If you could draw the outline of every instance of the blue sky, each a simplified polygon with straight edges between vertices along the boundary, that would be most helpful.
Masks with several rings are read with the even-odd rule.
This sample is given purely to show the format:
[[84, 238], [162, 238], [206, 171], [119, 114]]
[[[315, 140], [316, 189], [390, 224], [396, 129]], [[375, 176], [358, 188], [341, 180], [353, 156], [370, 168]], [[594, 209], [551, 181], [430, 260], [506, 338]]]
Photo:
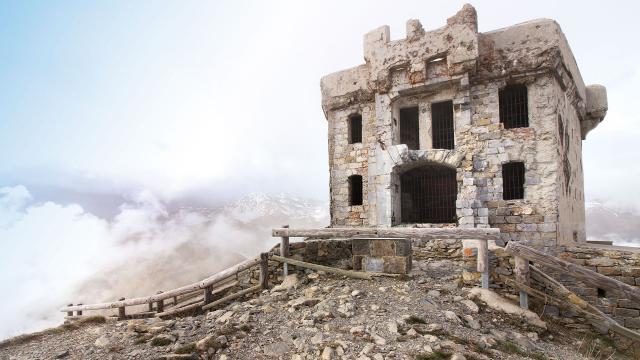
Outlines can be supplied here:
[[[361, 42], [363, 33], [382, 24], [390, 24], [394, 39], [403, 36], [405, 20], [418, 17], [427, 29], [438, 27], [463, 4], [456, 1], [359, 2], [129, 1], [90, 2], [0, 1], [0, 179], [0, 185], [26, 184], [42, 200], [72, 196], [72, 192], [120, 194], [147, 188], [165, 199], [228, 196], [250, 191], [284, 191], [326, 199], [328, 192], [326, 141], [326, 124], [320, 107], [319, 78], [324, 74], [362, 63]], [[621, 170], [628, 159], [621, 152], [632, 152], [631, 142], [640, 132], [631, 91], [638, 78], [638, 51], [635, 47], [635, 4], [619, 2], [613, 17], [600, 2], [578, 2], [571, 4], [556, 1], [504, 2], [475, 1], [481, 32], [544, 16], [558, 20], [570, 42], [586, 83], [602, 83], [609, 88], [610, 113], [604, 124], [593, 132], [585, 143], [586, 196], [625, 201], [630, 200], [610, 187], [609, 173], [625, 184], [630, 169]]]

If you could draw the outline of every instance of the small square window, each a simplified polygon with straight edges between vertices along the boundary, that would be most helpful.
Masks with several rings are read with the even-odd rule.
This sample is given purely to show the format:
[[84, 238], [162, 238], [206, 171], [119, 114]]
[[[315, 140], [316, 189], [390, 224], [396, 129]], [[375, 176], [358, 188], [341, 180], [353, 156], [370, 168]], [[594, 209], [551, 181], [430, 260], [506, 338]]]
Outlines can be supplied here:
[[454, 149], [454, 135], [453, 112], [453, 105], [452, 101], [443, 101], [445, 102], [433, 103], [431, 106], [432, 132], [432, 147], [435, 149]]
[[417, 150], [420, 148], [419, 141], [419, 110], [417, 106], [415, 107], [400, 109], [400, 144], [406, 144], [409, 150]]
[[523, 162], [513, 162], [509, 163], [503, 164], [502, 168], [503, 184], [503, 200], [521, 199], [525, 198], [524, 197], [525, 166]]
[[363, 189], [362, 176], [358, 175], [353, 175], [348, 178], [349, 186], [349, 204], [352, 206], [359, 205], [363, 205]]
[[499, 91], [499, 112], [500, 122], [504, 124], [505, 129], [525, 127], [529, 127], [528, 110], [528, 98], [526, 85], [519, 84], [515, 85], [509, 85]]
[[362, 116], [359, 114], [355, 114], [350, 116], [348, 120], [349, 124], [349, 143], [353, 144], [354, 143], [362, 143]]

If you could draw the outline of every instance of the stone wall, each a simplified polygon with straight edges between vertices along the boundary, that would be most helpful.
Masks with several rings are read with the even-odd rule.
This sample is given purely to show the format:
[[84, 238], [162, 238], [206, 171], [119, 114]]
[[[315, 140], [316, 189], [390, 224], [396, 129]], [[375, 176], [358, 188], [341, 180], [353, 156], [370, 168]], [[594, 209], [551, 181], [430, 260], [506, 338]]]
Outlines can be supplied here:
[[[563, 246], [544, 249], [545, 252], [636, 287], [640, 287], [640, 249], [599, 245], [585, 245], [573, 247]], [[549, 274], [583, 299], [594, 305], [623, 325], [632, 329], [640, 329], [640, 304], [624, 298], [615, 292], [588, 285], [569, 276], [549, 269], [543, 269]], [[480, 275], [476, 270], [477, 251], [472, 241], [448, 240], [449, 239], [429, 240], [413, 239], [410, 259], [421, 260], [439, 260], [444, 259], [459, 261], [464, 270], [461, 281], [468, 286], [479, 286]], [[349, 269], [353, 269], [353, 255], [351, 240], [309, 240], [291, 244], [290, 256], [299, 260]], [[517, 292], [505, 284], [505, 278], [514, 279], [514, 258], [505, 252], [503, 247], [490, 243], [490, 287], [514, 296]], [[530, 297], [530, 303], [533, 309], [539, 312], [544, 311], [545, 315], [557, 317], [568, 326], [590, 332], [593, 326], [577, 314], [542, 302], [534, 297]], [[545, 291], [544, 286], [532, 279], [532, 287]], [[275, 246], [272, 251], [279, 254], [279, 246]]]
[[[585, 241], [583, 180], [581, 156], [581, 142], [589, 131], [602, 120], [606, 112], [606, 90], [600, 86], [585, 86], [567, 42], [558, 24], [551, 20], [537, 20], [485, 33], [478, 33], [476, 11], [467, 5], [448, 20], [446, 26], [426, 32], [417, 20], [407, 21], [406, 38], [391, 41], [389, 26], [384, 26], [367, 33], [364, 38], [365, 64], [322, 77], [321, 83], [323, 108], [328, 121], [331, 198], [331, 222], [333, 226], [420, 226], [499, 227], [505, 241], [524, 240], [546, 247]], [[457, 190], [456, 221], [449, 224], [403, 224], [400, 176], [406, 171], [427, 164], [434, 164], [456, 169]], [[526, 84], [528, 94], [529, 128], [505, 129], [499, 118], [499, 90], [509, 84]], [[454, 149], [433, 149], [431, 134], [431, 104], [444, 100], [453, 101]], [[522, 200], [503, 200], [502, 164], [521, 160], [525, 165], [525, 194]], [[419, 110], [419, 149], [411, 150], [399, 140], [399, 109], [416, 105]], [[348, 118], [356, 112], [363, 117], [363, 142], [356, 144], [348, 144]], [[355, 174], [363, 177], [363, 205], [349, 205], [348, 177]]]

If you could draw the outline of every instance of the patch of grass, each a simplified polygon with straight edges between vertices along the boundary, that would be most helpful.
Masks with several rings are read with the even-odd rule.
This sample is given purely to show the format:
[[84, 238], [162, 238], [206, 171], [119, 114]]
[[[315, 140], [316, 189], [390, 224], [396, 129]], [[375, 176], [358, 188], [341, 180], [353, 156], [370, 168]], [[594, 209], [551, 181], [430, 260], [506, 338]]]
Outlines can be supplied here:
[[441, 351], [435, 351], [429, 354], [420, 354], [416, 355], [415, 360], [444, 360], [449, 359], [452, 354], [447, 352]]
[[511, 354], [515, 354], [523, 356], [527, 355], [526, 354], [517, 344], [511, 341], [507, 340], [503, 341], [499, 341], [497, 344], [497, 347], [500, 351]]
[[[238, 328], [242, 331], [246, 332], [250, 332], [252, 330], [252, 326], [247, 324], [243, 324]], [[293, 340], [294, 339], [296, 338], [292, 336]]]
[[581, 339], [581, 343], [578, 349], [578, 352], [590, 359], [609, 359], [612, 355], [616, 353], [617, 348], [613, 340], [605, 336], [601, 336], [587, 335]]
[[474, 352], [489, 356], [490, 354], [491, 356], [491, 352], [486, 349], [487, 348], [482, 347], [478, 344], [475, 344], [473, 348], [473, 350]]
[[152, 339], [150, 345], [153, 346], [166, 346], [171, 344], [172, 342], [171, 340], [165, 337], [156, 337]]
[[409, 318], [405, 319], [405, 322], [408, 324], [427, 324], [427, 322], [425, 319], [415, 315], [411, 315]]
[[175, 354], [190, 354], [196, 351], [196, 343], [194, 342], [186, 344], [185, 344], [181, 346], [174, 351]]
[[61, 333], [67, 331], [79, 329], [82, 325], [89, 324], [98, 324], [107, 322], [105, 316], [90, 316], [76, 321], [67, 322], [57, 327], [47, 329], [42, 331], [21, 335], [0, 341], [0, 350], [9, 346], [14, 346], [37, 340], [41, 339], [43, 337]]
[[548, 360], [549, 358], [545, 355], [542, 353], [533, 353], [529, 355], [532, 359], [539, 360]]
[[453, 342], [464, 345], [468, 345], [470, 342], [470, 340], [466, 338], [462, 338], [452, 334], [448, 334], [450, 335], [448, 336]]
[[95, 316], [90, 316], [82, 318], [76, 322], [79, 324], [102, 324], [106, 323], [107, 320], [105, 316], [99, 315], [93, 315]]

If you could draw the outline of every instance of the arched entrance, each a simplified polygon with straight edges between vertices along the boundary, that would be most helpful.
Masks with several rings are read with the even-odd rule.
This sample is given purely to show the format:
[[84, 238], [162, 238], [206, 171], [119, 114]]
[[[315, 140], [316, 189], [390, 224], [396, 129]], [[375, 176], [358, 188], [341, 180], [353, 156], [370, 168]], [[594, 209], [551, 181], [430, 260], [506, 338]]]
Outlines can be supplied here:
[[456, 223], [457, 219], [456, 214], [457, 183], [456, 178], [456, 170], [442, 165], [430, 164], [404, 172], [400, 174], [401, 206], [401, 223]]

